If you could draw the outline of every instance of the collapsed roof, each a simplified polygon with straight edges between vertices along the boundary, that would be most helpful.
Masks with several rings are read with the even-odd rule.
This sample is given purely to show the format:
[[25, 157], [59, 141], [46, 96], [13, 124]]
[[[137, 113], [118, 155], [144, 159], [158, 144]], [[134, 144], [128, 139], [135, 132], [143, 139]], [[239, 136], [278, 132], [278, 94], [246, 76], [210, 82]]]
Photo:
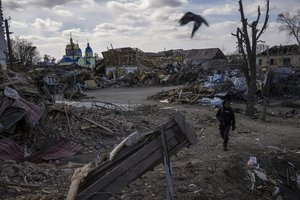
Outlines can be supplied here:
[[271, 56], [288, 55], [299, 55], [300, 53], [300, 46], [295, 44], [293, 45], [286, 45], [274, 46], [269, 49], [262, 52], [257, 55], [257, 57], [266, 56], [267, 56], [269, 50], [269, 55]]

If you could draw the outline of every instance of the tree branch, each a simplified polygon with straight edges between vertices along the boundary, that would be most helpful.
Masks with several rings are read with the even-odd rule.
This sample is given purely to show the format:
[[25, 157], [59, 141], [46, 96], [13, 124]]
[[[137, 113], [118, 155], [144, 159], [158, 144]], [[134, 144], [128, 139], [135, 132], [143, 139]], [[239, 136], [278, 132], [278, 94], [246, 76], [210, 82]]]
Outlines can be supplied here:
[[[297, 19], [297, 18], [295, 15], [292, 19], [289, 15], [289, 13], [278, 14], [278, 18], [277, 20], [282, 23], [284, 24], [279, 27], [280, 32], [281, 31], [287, 31], [289, 36], [294, 36], [299, 44], [300, 44], [299, 37], [300, 27], [298, 27], [296, 23]], [[300, 20], [299, 18], [298, 20]], [[285, 24], [287, 25], [284, 25]]]
[[256, 22], [258, 23], [261, 15], [260, 8], [260, 6], [258, 6], [258, 14]]
[[245, 41], [243, 41], [246, 47], [247, 55], [251, 55], [251, 46], [248, 32], [247, 25], [248, 27], [248, 22], [246, 18], [245, 17], [243, 7], [242, 0], [239, 0], [240, 11], [242, 26], [242, 30], [240, 30], [240, 31], [243, 36], [243, 40]]
[[[258, 40], [261, 35], [265, 30], [267, 28], [267, 24], [269, 17], [269, 0], [267, 0], [267, 9], [265, 17], [265, 20], [263, 25], [259, 33], [256, 37], [256, 40]], [[253, 37], [255, 37], [254, 35]]]

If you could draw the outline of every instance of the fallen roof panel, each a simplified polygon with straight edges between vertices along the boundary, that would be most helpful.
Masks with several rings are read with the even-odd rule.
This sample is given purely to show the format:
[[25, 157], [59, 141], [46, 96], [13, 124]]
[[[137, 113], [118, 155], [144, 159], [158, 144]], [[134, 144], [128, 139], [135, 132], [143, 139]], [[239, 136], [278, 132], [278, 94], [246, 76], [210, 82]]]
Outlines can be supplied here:
[[184, 117], [178, 112], [176, 112], [167, 123], [163, 125], [151, 133], [144, 136], [139, 142], [132, 146], [123, 147], [117, 155], [111, 160], [106, 161], [89, 173], [87, 177], [83, 181], [80, 186], [76, 198], [82, 200], [94, 200], [98, 199], [105, 200], [109, 199], [112, 195], [121, 191], [121, 189], [137, 178], [153, 168], [163, 161], [163, 155], [162, 138], [163, 134], [166, 139], [166, 143], [168, 154], [172, 155], [176, 153], [184, 147], [189, 146], [198, 142], [198, 140], [194, 132], [191, 128], [185, 121]]

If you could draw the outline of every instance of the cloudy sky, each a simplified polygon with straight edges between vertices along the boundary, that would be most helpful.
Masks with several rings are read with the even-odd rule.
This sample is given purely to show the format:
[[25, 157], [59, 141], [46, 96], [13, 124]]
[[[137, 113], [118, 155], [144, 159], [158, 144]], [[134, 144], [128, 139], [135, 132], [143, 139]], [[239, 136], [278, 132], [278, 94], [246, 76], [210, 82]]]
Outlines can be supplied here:
[[[235, 37], [231, 35], [240, 25], [240, 16], [238, 10], [238, 0], [50, 0], [2, 0], [4, 14], [4, 18], [9, 16], [13, 19], [10, 21], [11, 29], [14, 33], [12, 37], [16, 36], [31, 40], [38, 48], [41, 55], [48, 54], [61, 60], [65, 46], [68, 43], [71, 31], [74, 39], [84, 51], [88, 39], [93, 50], [101, 56], [101, 52], [112, 46], [115, 48], [124, 47], [137, 47], [144, 51], [151, 51], [156, 52], [171, 49], [211, 48], [218, 47], [226, 54], [234, 52], [236, 48], [236, 42]], [[278, 13], [285, 12], [295, 13], [297, 9], [300, 9], [300, 0], [270, 0], [270, 16], [268, 30], [260, 37], [269, 45], [292, 44], [296, 43], [296, 41], [279, 32], [276, 20]], [[178, 21], [183, 14], [188, 11], [192, 11], [205, 17], [211, 26], [207, 27], [202, 25], [192, 40], [190, 36], [193, 24], [191, 23], [186, 26], [179, 26]], [[266, 0], [243, 0], [245, 13], [248, 19], [252, 21], [257, 18], [257, 6], [261, 5], [262, 14], [261, 19], [263, 23]]]

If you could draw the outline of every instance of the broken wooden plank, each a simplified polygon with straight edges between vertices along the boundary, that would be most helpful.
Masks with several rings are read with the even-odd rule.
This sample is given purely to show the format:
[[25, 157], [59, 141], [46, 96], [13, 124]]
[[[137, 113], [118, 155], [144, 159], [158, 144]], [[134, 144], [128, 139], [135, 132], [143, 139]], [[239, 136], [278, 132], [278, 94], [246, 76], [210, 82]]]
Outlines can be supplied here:
[[91, 163], [89, 163], [80, 168], [75, 169], [74, 173], [71, 178], [71, 183], [67, 198], [65, 199], [68, 200], [74, 200], [76, 196], [79, 185], [82, 179], [87, 176], [88, 173], [90, 169], [91, 165]]
[[[86, 189], [80, 193], [78, 194], [77, 199], [84, 200], [92, 198], [97, 191], [101, 188], [101, 189], [107, 187], [110, 183], [115, 181], [116, 180], [134, 166], [139, 164], [140, 161], [145, 159], [151, 155], [151, 154], [159, 149], [161, 145], [161, 138], [157, 138], [154, 140], [134, 154], [132, 155], [118, 166], [111, 170], [107, 172], [104, 176], [93, 183]], [[175, 138], [174, 141], [176, 142]], [[162, 155], [161, 153], [160, 156]]]
[[100, 124], [99, 124], [96, 122], [92, 120], [82, 116], [80, 116], [75, 113], [70, 109], [69, 111], [76, 117], [80, 119], [82, 119], [91, 123], [112, 134], [113, 132], [112, 130]]
[[[149, 141], [147, 140], [143, 140], [134, 146], [133, 147], [122, 150], [112, 161], [102, 163], [102, 165], [90, 172], [88, 176], [85, 179], [86, 182], [83, 186], [82, 184], [81, 190], [83, 190], [90, 186], [89, 185], [88, 183], [92, 183], [96, 181], [106, 174], [107, 170], [108, 172], [110, 168], [112, 169], [116, 167], [121, 163], [125, 161], [129, 156], [135, 153], [145, 146], [145, 145], [149, 144]], [[166, 129], [172, 128], [175, 124], [174, 122], [170, 121], [164, 125]], [[151, 135], [154, 133], [149, 133], [145, 135], [144, 134], [144, 138], [148, 136], [148, 138], [152, 136]], [[107, 157], [109, 156], [108, 154]]]
[[[113, 181], [113, 184], [109, 184], [107, 187], [102, 189], [101, 193], [97, 194], [92, 198], [93, 200], [102, 199], [106, 199], [110, 197], [112, 193], [113, 194], [118, 192], [130, 182], [131, 182], [141, 175], [151, 167], [152, 167], [153, 163], [159, 163], [162, 161], [161, 159], [163, 152], [161, 147], [152, 152], [151, 154], [136, 165], [130, 168], [128, 168], [123, 172], [126, 172]], [[167, 142], [169, 143], [167, 144], [169, 149], [172, 149], [178, 144], [175, 138], [173, 138]], [[161, 138], [159, 138], [160, 142], [161, 144]]]
[[0, 88], [11, 85], [18, 83], [20, 83], [24, 80], [12, 80], [14, 81], [5, 82], [1, 84], [0, 83]]
[[197, 143], [198, 141], [197, 137], [192, 129], [185, 121], [184, 116], [178, 113], [174, 114], [173, 118], [174, 120], [180, 128], [182, 132], [183, 132], [185, 136], [188, 140], [191, 145], [193, 145]]
[[92, 120], [82, 116], [80, 116], [81, 118], [99, 127], [109, 132], [109, 133], [113, 133], [114, 132], [110, 129]]
[[[104, 200], [108, 199], [116, 193], [120, 192], [122, 188], [143, 174], [152, 169], [163, 161], [163, 153], [161, 133], [161, 129], [160, 128], [150, 134], [147, 134], [143, 141], [139, 141], [139, 143], [132, 147], [128, 147], [120, 151], [112, 161], [105, 162], [88, 175], [80, 186], [76, 199], [85, 200], [96, 199], [100, 199]], [[161, 127], [165, 131], [168, 154], [172, 155], [184, 147], [197, 143], [197, 138], [195, 134], [192, 130], [186, 123], [183, 116], [177, 112], [171, 117], [170, 121], [165, 124]]]

